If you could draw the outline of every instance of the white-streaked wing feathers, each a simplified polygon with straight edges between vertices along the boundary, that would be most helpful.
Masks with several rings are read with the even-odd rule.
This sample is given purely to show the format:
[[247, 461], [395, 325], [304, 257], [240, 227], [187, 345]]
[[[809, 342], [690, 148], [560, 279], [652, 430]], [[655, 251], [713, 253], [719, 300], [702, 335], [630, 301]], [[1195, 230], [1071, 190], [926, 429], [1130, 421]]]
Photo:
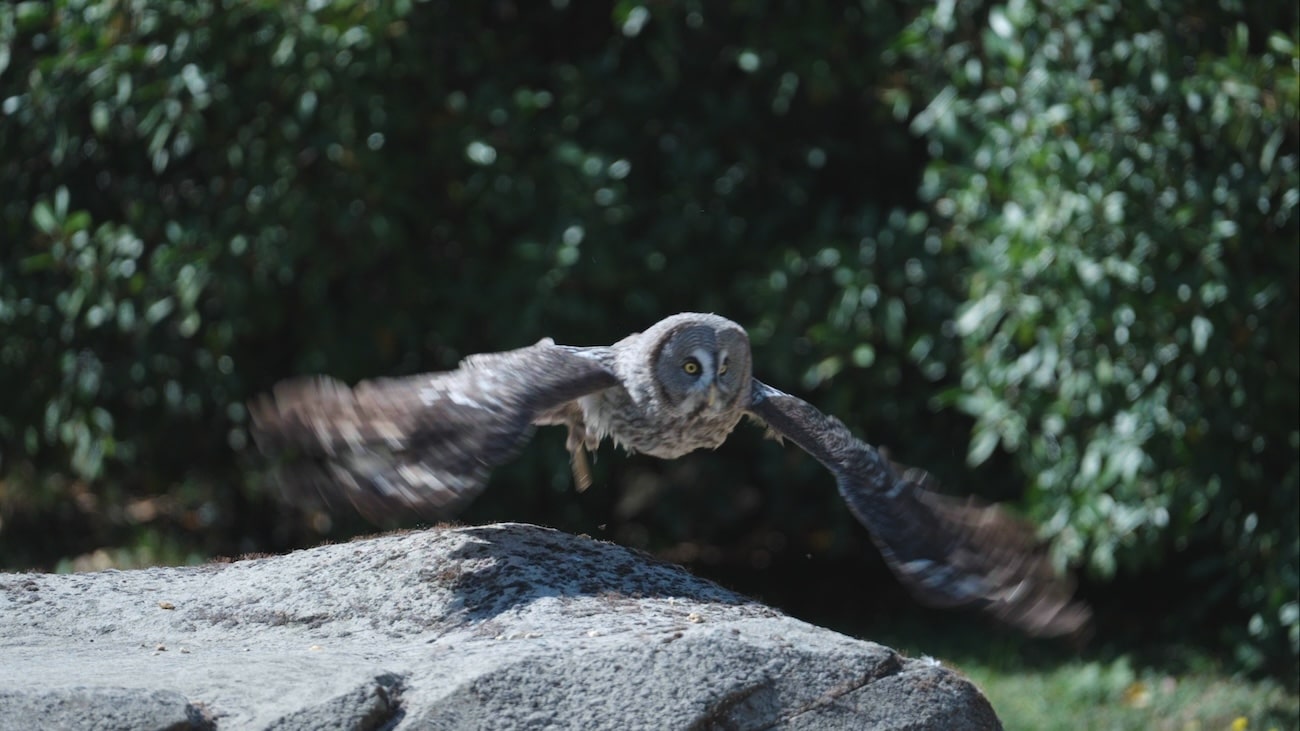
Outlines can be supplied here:
[[926, 472], [893, 464], [871, 446], [854, 437], [843, 423], [795, 397], [755, 380], [749, 412], [767, 425], [773, 435], [788, 439], [816, 458], [835, 475], [841, 495], [856, 518], [864, 524], [888, 565], [919, 601], [937, 607], [975, 606], [1030, 634], [1041, 636], [1074, 635], [1084, 630], [1091, 614], [1086, 606], [1071, 600], [1073, 586], [1058, 576], [1031, 527], [997, 507], [949, 497], [934, 491]]
[[410, 510], [431, 521], [449, 517], [482, 491], [491, 469], [513, 456], [531, 438], [533, 419], [541, 412], [618, 383], [608, 366], [607, 349], [558, 346], [548, 339], [518, 350], [470, 356], [454, 371], [367, 381], [352, 387], [324, 377], [295, 379], [278, 385], [271, 395], [250, 405], [254, 438], [262, 453], [300, 458], [280, 469], [283, 484], [291, 491], [309, 490], [333, 503], [343, 498], [371, 521], [383, 523]]

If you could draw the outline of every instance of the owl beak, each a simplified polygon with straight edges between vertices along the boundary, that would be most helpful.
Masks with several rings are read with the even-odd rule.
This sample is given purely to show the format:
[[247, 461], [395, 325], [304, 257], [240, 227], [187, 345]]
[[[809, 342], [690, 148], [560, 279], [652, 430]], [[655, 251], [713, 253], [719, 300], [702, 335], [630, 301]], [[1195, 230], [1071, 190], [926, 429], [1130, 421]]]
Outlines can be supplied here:
[[710, 385], [707, 395], [707, 405], [710, 410], [715, 410], [718, 399], [718, 390], [716, 385]]

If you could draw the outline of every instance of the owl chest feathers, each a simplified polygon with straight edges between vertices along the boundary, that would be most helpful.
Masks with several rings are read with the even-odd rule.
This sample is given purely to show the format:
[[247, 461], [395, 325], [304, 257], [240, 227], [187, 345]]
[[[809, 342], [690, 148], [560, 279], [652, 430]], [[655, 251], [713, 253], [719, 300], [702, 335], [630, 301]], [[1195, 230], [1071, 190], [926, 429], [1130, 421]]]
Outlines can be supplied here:
[[633, 334], [607, 348], [579, 350], [581, 356], [595, 360], [616, 377], [617, 385], [584, 395], [544, 412], [534, 419], [535, 424], [564, 424], [569, 428], [568, 448], [575, 456], [575, 476], [580, 470], [581, 450], [594, 450], [606, 438], [626, 450], [670, 460], [702, 448], [714, 449], [723, 443], [749, 407], [752, 386], [748, 337], [738, 325], [714, 315], [697, 315], [667, 317], [645, 332]]
[[664, 459], [673, 459], [699, 449], [714, 449], [722, 444], [743, 416], [743, 407], [738, 406], [718, 411], [705, 409], [692, 413], [682, 413], [663, 404], [655, 394], [621, 387], [613, 387], [577, 400], [587, 447], [592, 450], [606, 437], [629, 452], [647, 454]]

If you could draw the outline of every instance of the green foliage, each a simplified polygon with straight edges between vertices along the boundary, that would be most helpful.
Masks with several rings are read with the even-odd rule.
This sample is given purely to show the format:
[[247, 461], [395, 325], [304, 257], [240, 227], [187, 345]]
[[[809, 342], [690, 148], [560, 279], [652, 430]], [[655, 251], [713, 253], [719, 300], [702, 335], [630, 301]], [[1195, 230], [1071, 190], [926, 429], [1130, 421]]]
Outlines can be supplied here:
[[[926, 415], [926, 395], [900, 386], [944, 375], [939, 357], [922, 378], [907, 353], [937, 351], [927, 326], [952, 309], [949, 291], [923, 287], [929, 268], [953, 267], [909, 251], [923, 220], [902, 211], [914, 203], [916, 153], [905, 132], [870, 95], [878, 64], [827, 64], [824, 60], [884, 44], [900, 23], [885, 8], [839, 16], [789, 9], [781, 23], [764, 13], [705, 20], [702, 6], [619, 9], [398, 4], [382, 10], [355, 3], [116, 3], [70, 0], [3, 8], [4, 125], [0, 173], [0, 301], [6, 330], [0, 388], [13, 397], [0, 417], [6, 471], [17, 476], [2, 509], [35, 525], [57, 514], [73, 545], [55, 531], [9, 532], [5, 552], [15, 564], [131, 538], [134, 519], [120, 508], [188, 487], [167, 508], [140, 511], [184, 534], [203, 526], [207, 550], [231, 552], [302, 540], [246, 518], [271, 506], [255, 487], [229, 488], [247, 444], [243, 401], [292, 373], [327, 371], [346, 379], [449, 367], [466, 353], [525, 345], [545, 333], [567, 342], [609, 342], [676, 310], [718, 310], [752, 326], [768, 379], [792, 388], [830, 384], [828, 405], [850, 415], [879, 392], [859, 423]], [[739, 474], [777, 500], [767, 516], [750, 509], [756, 489], [672, 494], [634, 510], [620, 507], [619, 537], [637, 543], [649, 520], [666, 542], [769, 531], [773, 514], [799, 515], [791, 533], [823, 530], [834, 514], [840, 542], [862, 543], [823, 474], [806, 461], [792, 464], [825, 486], [814, 501], [758, 476], [781, 473], [790, 455], [766, 449], [762, 460], [702, 461], [694, 481], [728, 484]], [[610, 512], [609, 502], [586, 505], [596, 518], [574, 515], [563, 453], [543, 446], [498, 476], [498, 500], [478, 506], [471, 519], [512, 517], [586, 528]], [[649, 473], [664, 490], [663, 465], [610, 464], [608, 480], [619, 485]], [[537, 474], [551, 476], [556, 490], [537, 491]]]
[[1014, 2], [981, 12], [936, 10], [918, 17], [896, 48], [932, 84], [933, 100], [911, 120], [936, 154], [921, 187], [947, 237], [970, 253], [969, 297], [954, 322], [965, 347], [961, 383], [950, 400], [977, 419], [968, 459], [977, 465], [1003, 446], [1032, 480], [1029, 502], [1067, 560], [1082, 557], [1102, 575], [1166, 564], [1171, 552], [1202, 552], [1184, 565], [1187, 581], [1206, 585], [1192, 616], [1229, 598], [1252, 615], [1247, 628], [1229, 629], [1247, 666], [1300, 652], [1300, 540], [1297, 536], [1300, 430], [1300, 328], [1295, 275], [1300, 269], [1300, 157], [1297, 146], [1297, 37], [1294, 7], [1286, 18], [1256, 17], [1222, 6], [1163, 8], [1154, 5]]
[[[243, 403], [288, 374], [325, 371], [346, 379], [450, 367], [466, 353], [519, 346], [546, 334], [569, 343], [609, 342], [677, 310], [716, 310], [750, 327], [763, 379], [806, 396], [959, 490], [1012, 500], [1029, 474], [1028, 504], [1062, 551], [1099, 569], [1172, 567], [1211, 589], [1193, 612], [1239, 605], [1255, 615], [1241, 648], [1276, 655], [1286, 631], [1296, 652], [1296, 284], [1278, 272], [1296, 272], [1296, 32], [1259, 11], [963, 4], [714, 8], [708, 4], [270, 2], [57, 0], [0, 5], [0, 468], [0, 565], [42, 565], [107, 546], [137, 557], [285, 549], [325, 530], [310, 514], [288, 513], [260, 489], [248, 447]], [[672, 545], [682, 557], [864, 552], [866, 541], [813, 461], [747, 434], [717, 453], [667, 464], [639, 458], [601, 460], [596, 490], [573, 496], [559, 437], [548, 435], [506, 470], [467, 518], [531, 520], [583, 531], [605, 523], [622, 543]]]

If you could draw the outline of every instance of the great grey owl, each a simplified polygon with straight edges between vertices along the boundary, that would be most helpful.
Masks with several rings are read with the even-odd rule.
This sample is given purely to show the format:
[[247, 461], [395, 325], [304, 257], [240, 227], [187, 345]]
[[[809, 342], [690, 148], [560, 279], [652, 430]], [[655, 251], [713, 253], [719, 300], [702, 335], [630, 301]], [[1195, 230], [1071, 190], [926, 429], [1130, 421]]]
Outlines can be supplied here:
[[743, 327], [718, 315], [687, 313], [671, 316], [608, 347], [559, 346], [549, 339], [512, 351], [470, 356], [454, 371], [364, 382], [352, 388], [326, 378], [290, 380], [250, 406], [254, 440], [265, 454], [295, 453], [310, 458], [295, 469], [300, 486], [305, 478], [329, 501], [344, 498], [372, 521], [411, 511], [433, 520], [448, 517], [483, 490], [490, 470], [522, 449], [536, 425], [565, 425], [579, 489], [590, 481], [585, 454], [607, 437], [627, 450], [669, 459], [722, 444], [743, 416], [765, 423], [773, 436], [793, 442], [829, 468], [849, 509], [867, 529], [889, 566], [920, 602], [941, 607], [975, 606], [1029, 633], [1042, 636], [1076, 634], [1088, 623], [1089, 610], [1071, 599], [1072, 589], [1055, 572], [1029, 527], [999, 509], [941, 495], [933, 489], [925, 472], [895, 465], [874, 448], [854, 437], [841, 421], [752, 377], [750, 342]]

